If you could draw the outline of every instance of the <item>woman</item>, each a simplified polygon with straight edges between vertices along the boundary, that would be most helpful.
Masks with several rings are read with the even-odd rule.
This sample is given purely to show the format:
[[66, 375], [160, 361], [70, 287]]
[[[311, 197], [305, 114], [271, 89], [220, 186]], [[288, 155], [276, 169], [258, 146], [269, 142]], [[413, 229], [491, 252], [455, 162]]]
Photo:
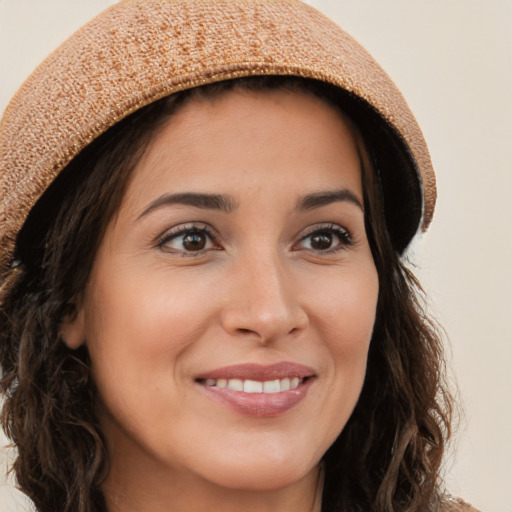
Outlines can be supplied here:
[[443, 448], [450, 433], [451, 400], [442, 380], [442, 351], [436, 331], [423, 311], [416, 282], [399, 258], [418, 229], [428, 227], [435, 203], [435, 181], [422, 135], [396, 87], [361, 47], [317, 12], [295, 1], [201, 2], [132, 0], [115, 5], [74, 35], [36, 70], [7, 108], [0, 135], [0, 159], [2, 163], [1, 346], [4, 428], [20, 452], [13, 467], [19, 484], [40, 511], [203, 510], [456, 510], [464, 507], [444, 497], [438, 474]]

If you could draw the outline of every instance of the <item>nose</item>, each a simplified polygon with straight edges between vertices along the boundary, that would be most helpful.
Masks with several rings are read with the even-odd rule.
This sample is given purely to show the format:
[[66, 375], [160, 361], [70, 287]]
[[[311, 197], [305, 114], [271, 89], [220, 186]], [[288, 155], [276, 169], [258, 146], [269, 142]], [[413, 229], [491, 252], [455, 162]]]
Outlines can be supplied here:
[[300, 301], [293, 278], [276, 255], [263, 255], [259, 253], [238, 263], [234, 269], [229, 273], [227, 291], [227, 298], [222, 314], [222, 321], [224, 329], [232, 335], [258, 339], [261, 344], [268, 344], [291, 335], [296, 335], [308, 326], [308, 316]]

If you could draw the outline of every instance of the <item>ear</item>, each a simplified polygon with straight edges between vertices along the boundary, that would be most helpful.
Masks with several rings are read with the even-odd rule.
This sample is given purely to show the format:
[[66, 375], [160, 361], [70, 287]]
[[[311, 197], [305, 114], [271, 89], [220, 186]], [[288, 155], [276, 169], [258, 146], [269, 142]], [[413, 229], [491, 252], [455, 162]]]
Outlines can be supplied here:
[[60, 325], [59, 334], [66, 345], [73, 350], [78, 348], [85, 342], [85, 329], [84, 312], [83, 308], [79, 308], [77, 312], [76, 309], [74, 312], [65, 316]]

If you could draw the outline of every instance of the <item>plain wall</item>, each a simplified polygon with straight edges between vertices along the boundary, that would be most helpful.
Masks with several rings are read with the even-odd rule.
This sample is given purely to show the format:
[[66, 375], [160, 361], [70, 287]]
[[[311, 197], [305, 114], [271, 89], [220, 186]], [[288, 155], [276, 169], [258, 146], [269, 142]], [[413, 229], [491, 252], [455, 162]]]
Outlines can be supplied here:
[[[430, 232], [415, 244], [411, 255], [418, 274], [431, 298], [432, 310], [446, 329], [452, 369], [459, 386], [465, 412], [461, 428], [456, 436], [456, 448], [446, 460], [446, 478], [449, 489], [485, 512], [512, 512], [510, 489], [512, 482], [512, 401], [510, 397], [512, 390], [510, 318], [512, 314], [512, 221], [510, 193], [512, 189], [511, 151], [512, 128], [512, 0], [310, 0], [311, 4], [336, 21], [369, 50], [399, 86], [416, 116], [428, 142], [438, 179], [439, 201]], [[83, 23], [113, 2], [108, 0], [0, 0], [0, 113], [23, 80], [46, 55]], [[0, 488], [0, 512], [28, 511], [25, 501], [7, 484]], [[0, 463], [0, 472], [5, 468], [7, 453], [4, 449]]]

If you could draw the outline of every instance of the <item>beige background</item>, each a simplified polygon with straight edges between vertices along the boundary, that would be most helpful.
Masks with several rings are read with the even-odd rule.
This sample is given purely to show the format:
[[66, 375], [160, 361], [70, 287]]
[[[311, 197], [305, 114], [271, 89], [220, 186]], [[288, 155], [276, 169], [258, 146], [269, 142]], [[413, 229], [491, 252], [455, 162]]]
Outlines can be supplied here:
[[[446, 478], [450, 489], [485, 512], [512, 512], [512, 401], [510, 397], [512, 390], [512, 337], [509, 330], [512, 313], [512, 200], [512, 141], [512, 0], [310, 0], [312, 4], [336, 21], [364, 45], [386, 69], [404, 93], [425, 133], [438, 176], [439, 202], [432, 230], [414, 246], [412, 256], [420, 276], [431, 297], [432, 307], [448, 332], [453, 369], [464, 404], [465, 418], [457, 437], [457, 452], [446, 460]], [[16, 89], [37, 63], [85, 21], [113, 2], [108, 0], [0, 0], [0, 113]], [[22, 498], [7, 485], [0, 485], [0, 512], [29, 510]], [[2, 450], [0, 462], [0, 474], [5, 467], [7, 451]]]

